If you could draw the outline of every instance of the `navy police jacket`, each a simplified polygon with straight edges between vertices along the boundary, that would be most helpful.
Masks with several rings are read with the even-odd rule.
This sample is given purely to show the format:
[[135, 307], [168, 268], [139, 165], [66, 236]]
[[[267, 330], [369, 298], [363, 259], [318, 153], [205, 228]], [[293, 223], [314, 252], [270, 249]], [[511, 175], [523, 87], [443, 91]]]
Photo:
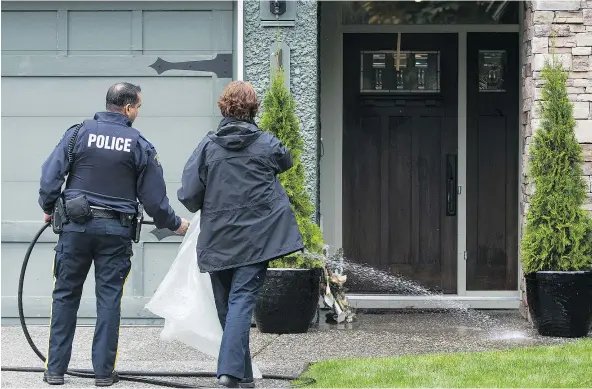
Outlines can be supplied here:
[[127, 116], [116, 112], [100, 112], [95, 114], [94, 119], [85, 121], [79, 130], [73, 150], [74, 161], [71, 167], [68, 158], [68, 146], [75, 127], [68, 129], [63, 137], [42, 166], [39, 195], [39, 204], [46, 214], [51, 214], [55, 203], [60, 194], [66, 175], [68, 176], [64, 193], [65, 200], [84, 194], [91, 206], [98, 206], [122, 213], [136, 214], [138, 199], [144, 206], [146, 213], [154, 219], [157, 228], [179, 229], [181, 221], [169, 204], [162, 170], [155, 148], [137, 129], [133, 128]]
[[277, 176], [292, 167], [292, 160], [289, 151], [269, 132], [261, 131], [254, 123], [223, 118], [216, 132], [209, 132], [197, 147], [185, 165], [182, 177], [182, 187], [176, 192], [179, 200], [191, 213], [201, 210], [200, 229], [197, 245], [198, 266], [202, 272], [212, 272], [272, 260], [303, 249], [302, 238], [287, 195]]

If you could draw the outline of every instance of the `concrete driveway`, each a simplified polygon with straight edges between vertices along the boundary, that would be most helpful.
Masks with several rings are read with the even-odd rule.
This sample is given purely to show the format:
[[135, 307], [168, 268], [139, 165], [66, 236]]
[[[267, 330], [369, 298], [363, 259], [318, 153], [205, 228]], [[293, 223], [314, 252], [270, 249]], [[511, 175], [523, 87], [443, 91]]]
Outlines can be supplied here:
[[[456, 311], [452, 312], [424, 312], [377, 314], [359, 314], [354, 323], [343, 325], [329, 325], [322, 322], [306, 334], [296, 335], [282, 335], [262, 334], [253, 328], [251, 338], [251, 347], [255, 362], [265, 374], [299, 375], [310, 362], [336, 358], [391, 356], [409, 354], [472, 351], [481, 351], [538, 345], [563, 343], [571, 340], [540, 337], [516, 311], [477, 312], [473, 311]], [[120, 343], [117, 370], [215, 371], [215, 361], [181, 344], [159, 341], [160, 327], [136, 326], [121, 327]], [[43, 367], [42, 363], [31, 350], [19, 326], [3, 326], [1, 333], [2, 366], [22, 366]], [[70, 368], [91, 369], [91, 348], [94, 327], [85, 326], [77, 329]], [[42, 373], [27, 373], [1, 372], [1, 386], [8, 388], [43, 388], [48, 386], [41, 381]], [[30, 326], [31, 336], [42, 352], [46, 352], [48, 326]], [[167, 380], [202, 386], [215, 386], [215, 378], [162, 378]], [[94, 387], [94, 380], [66, 376], [66, 387]], [[290, 384], [284, 381], [262, 380], [257, 387], [286, 387]], [[157, 387], [148, 384], [121, 382], [113, 387], [122, 388]]]

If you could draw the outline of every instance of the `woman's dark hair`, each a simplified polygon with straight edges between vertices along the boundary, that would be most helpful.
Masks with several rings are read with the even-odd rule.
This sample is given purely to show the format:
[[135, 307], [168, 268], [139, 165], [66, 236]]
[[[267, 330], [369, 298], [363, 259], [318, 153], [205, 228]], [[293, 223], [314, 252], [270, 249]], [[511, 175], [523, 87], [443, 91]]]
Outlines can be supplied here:
[[222, 116], [244, 120], [252, 120], [257, 113], [259, 106], [256, 92], [250, 83], [243, 81], [233, 81], [226, 86], [219, 99], [218, 103]]

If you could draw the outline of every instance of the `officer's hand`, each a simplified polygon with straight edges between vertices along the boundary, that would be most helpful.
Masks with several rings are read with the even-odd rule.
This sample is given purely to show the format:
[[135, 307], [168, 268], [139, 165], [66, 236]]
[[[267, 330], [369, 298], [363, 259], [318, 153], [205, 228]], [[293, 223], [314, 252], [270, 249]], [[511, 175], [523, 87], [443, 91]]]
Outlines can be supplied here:
[[50, 221], [51, 221], [52, 217], [51, 215], [44, 214], [44, 222], [46, 223]]
[[189, 221], [184, 218], [181, 218], [181, 224], [179, 228], [175, 231], [176, 234], [181, 235], [185, 234], [189, 226]]

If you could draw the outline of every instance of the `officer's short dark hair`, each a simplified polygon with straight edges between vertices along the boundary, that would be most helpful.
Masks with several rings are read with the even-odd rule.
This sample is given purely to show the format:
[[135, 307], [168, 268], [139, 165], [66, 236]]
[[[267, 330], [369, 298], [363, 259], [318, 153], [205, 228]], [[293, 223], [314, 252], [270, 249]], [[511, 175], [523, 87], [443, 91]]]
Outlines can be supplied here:
[[218, 103], [222, 116], [245, 120], [253, 119], [257, 113], [259, 106], [256, 92], [250, 83], [243, 81], [233, 81], [226, 86], [219, 99]]
[[126, 82], [123, 82], [112, 85], [107, 92], [106, 99], [106, 109], [110, 111], [120, 111], [128, 104], [135, 106], [139, 101], [138, 95], [141, 91], [140, 86], [134, 85]]

